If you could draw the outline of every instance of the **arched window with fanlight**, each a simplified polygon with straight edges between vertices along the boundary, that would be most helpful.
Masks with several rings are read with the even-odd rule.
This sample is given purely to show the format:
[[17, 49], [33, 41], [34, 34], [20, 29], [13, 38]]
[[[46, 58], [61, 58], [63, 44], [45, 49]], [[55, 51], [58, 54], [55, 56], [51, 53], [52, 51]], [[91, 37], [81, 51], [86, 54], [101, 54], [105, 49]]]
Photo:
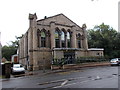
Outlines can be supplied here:
[[46, 47], [46, 36], [45, 31], [41, 31], [41, 47]]
[[71, 46], [71, 42], [70, 44], [71, 39], [70, 36], [70, 32], [67, 32], [67, 47], [70, 48]]
[[60, 44], [59, 31], [57, 30], [55, 30], [55, 46], [56, 48], [60, 48]]
[[61, 32], [61, 36], [62, 46], [64, 49], [65, 45], [65, 34], [62, 30]]
[[80, 32], [77, 36], [77, 40], [78, 48], [81, 48], [81, 36]]

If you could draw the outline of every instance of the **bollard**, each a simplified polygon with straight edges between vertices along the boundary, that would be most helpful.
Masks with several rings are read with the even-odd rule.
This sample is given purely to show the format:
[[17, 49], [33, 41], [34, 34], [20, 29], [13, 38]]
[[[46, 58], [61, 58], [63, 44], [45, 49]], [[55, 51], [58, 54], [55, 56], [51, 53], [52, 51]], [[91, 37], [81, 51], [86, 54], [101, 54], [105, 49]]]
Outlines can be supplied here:
[[5, 78], [10, 78], [11, 72], [11, 63], [7, 62], [6, 64], [5, 62]]
[[2, 67], [2, 76], [6, 75], [5, 74], [5, 64], [3, 63], [1, 63]]

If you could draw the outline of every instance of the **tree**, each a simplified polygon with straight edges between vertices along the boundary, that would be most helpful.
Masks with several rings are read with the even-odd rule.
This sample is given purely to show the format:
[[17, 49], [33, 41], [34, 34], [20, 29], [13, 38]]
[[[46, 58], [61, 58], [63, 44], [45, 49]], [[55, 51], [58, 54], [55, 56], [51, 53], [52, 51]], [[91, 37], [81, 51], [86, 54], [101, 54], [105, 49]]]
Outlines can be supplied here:
[[18, 37], [16, 36], [15, 35], [16, 40], [15, 41], [11, 41], [11, 45], [8, 46], [14, 46], [12, 47], [18, 48], [19, 46], [19, 40], [23, 37], [23, 33], [22, 35]]
[[16, 40], [15, 41], [11, 41], [11, 44], [6, 45], [2, 47], [2, 57], [4, 57], [8, 60], [11, 60], [11, 56], [15, 54], [17, 54], [17, 50], [19, 46], [19, 41], [23, 36], [23, 35], [19, 37], [15, 36], [16, 38]]
[[104, 54], [107, 56], [112, 57], [110, 58], [117, 57], [119, 56], [116, 54], [120, 52], [118, 51], [117, 53], [116, 51], [118, 47], [120, 51], [119, 45], [120, 43], [119, 41], [118, 43], [118, 39], [120, 42], [120, 34], [118, 34], [116, 30], [115, 30], [111, 27], [109, 25], [105, 25], [103, 22], [102, 24], [98, 26], [97, 24], [93, 29], [89, 30], [88, 31], [88, 44], [90, 48], [104, 48]]
[[15, 48], [11, 46], [6, 46], [6, 45], [2, 47], [2, 56], [6, 58], [7, 60], [11, 60], [11, 56], [17, 53]]

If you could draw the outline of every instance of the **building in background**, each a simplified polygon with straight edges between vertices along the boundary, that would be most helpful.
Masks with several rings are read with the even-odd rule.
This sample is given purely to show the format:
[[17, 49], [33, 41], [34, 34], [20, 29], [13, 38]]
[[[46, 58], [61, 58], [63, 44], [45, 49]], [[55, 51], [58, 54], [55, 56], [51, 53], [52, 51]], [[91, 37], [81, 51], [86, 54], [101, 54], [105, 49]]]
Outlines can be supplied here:
[[78, 27], [78, 25], [63, 14], [59, 14], [51, 17], [46, 17], [45, 15], [45, 18], [40, 20], [37, 20], [37, 15], [35, 14], [29, 14], [29, 28], [19, 42], [19, 51], [18, 55], [19, 59], [19, 62], [27, 66], [27, 69], [32, 70], [38, 70], [43, 68], [43, 66], [46, 68], [50, 68], [52, 60], [55, 59], [60, 59], [64, 58], [66, 59], [75, 60], [75, 58], [77, 58], [85, 56], [103, 56], [103, 49], [98, 49], [96, 48], [92, 49], [88, 49], [87, 35], [86, 26], [84, 23], [81, 28], [79, 25]]
[[118, 3], [118, 32], [120, 32], [120, 0]]
[[1, 31], [0, 34], [0, 62], [2, 58], [2, 49], [1, 38]]

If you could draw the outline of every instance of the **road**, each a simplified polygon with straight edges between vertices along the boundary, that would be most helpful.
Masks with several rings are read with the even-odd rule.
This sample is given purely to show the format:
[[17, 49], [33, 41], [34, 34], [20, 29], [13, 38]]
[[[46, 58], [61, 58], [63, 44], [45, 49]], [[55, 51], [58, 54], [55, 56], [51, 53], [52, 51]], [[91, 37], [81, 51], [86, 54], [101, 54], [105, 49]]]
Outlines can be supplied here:
[[118, 76], [120, 76], [118, 72], [119, 68], [118, 66], [100, 66], [98, 67], [90, 67], [82, 68], [78, 70], [73, 70], [65, 72], [60, 72], [49, 74], [47, 74], [43, 76], [39, 75], [27, 76], [15, 78], [11, 78], [13, 79], [3, 81], [2, 84], [3, 88], [34, 88], [39, 88], [49, 90], [49, 89], [62, 88], [118, 88]]

